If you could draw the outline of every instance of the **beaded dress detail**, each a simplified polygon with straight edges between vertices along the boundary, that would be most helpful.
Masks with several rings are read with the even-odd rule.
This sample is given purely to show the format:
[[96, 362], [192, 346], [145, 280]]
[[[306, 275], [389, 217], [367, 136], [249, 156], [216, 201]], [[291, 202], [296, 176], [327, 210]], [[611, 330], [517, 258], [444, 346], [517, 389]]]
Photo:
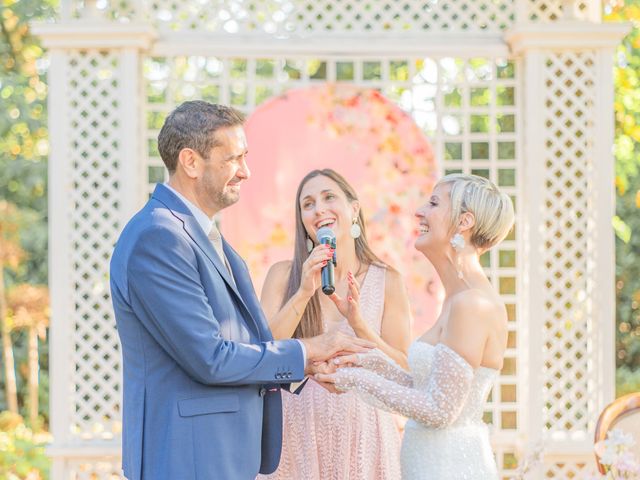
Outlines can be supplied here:
[[417, 341], [410, 347], [408, 361], [411, 374], [405, 371], [378, 350], [362, 355], [362, 368], [342, 368], [336, 375], [336, 387], [342, 390], [358, 393], [362, 398], [375, 405], [408, 417], [402, 444], [401, 463], [403, 480], [447, 479], [452, 480], [493, 480], [498, 478], [497, 469], [491, 448], [487, 426], [481, 421], [488, 394], [499, 372], [494, 369], [482, 367], [475, 370], [457, 353], [443, 344], [433, 345]]
[[[377, 409], [367, 403], [354, 392], [339, 394], [331, 393], [310, 379], [298, 396], [283, 391], [283, 442], [281, 459], [277, 471], [270, 475], [258, 478], [274, 480], [400, 480], [400, 435], [392, 414]], [[362, 316], [376, 332], [380, 332], [384, 303], [385, 281], [385, 268], [371, 264], [361, 286], [360, 305]], [[337, 329], [351, 335], [356, 336], [345, 318], [338, 324], [325, 325], [325, 331]]]

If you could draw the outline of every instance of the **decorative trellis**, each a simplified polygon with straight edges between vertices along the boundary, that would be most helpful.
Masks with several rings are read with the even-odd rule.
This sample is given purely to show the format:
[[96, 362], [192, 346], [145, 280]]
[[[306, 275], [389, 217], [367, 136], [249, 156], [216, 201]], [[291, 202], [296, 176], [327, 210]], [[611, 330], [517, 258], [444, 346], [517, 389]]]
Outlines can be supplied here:
[[70, 88], [69, 107], [70, 126], [73, 132], [70, 153], [72, 188], [70, 193], [71, 253], [74, 311], [72, 327], [73, 339], [71, 362], [75, 367], [72, 381], [75, 388], [72, 405], [71, 426], [73, 432], [83, 438], [113, 438], [114, 433], [119, 433], [120, 371], [119, 341], [114, 326], [110, 295], [105, 272], [118, 232], [122, 227], [117, 215], [121, 208], [119, 194], [121, 184], [118, 178], [119, 162], [124, 161], [118, 154], [120, 121], [118, 111], [122, 96], [119, 78], [120, 61], [117, 55], [100, 51], [79, 51], [69, 56], [68, 75]]
[[546, 462], [544, 474], [544, 478], [557, 478], [571, 480], [571, 479], [580, 480], [584, 478], [588, 478], [589, 474], [593, 472], [594, 468], [590, 461], [586, 461], [583, 459], [575, 458], [573, 459], [569, 458], [565, 460]]
[[[453, 0], [445, 2], [434, 0], [419, 1], [407, 0], [348, 0], [338, 2], [334, 0], [218, 0], [187, 2], [176, 0], [111, 1], [107, 13], [113, 20], [124, 21], [143, 20], [162, 30], [183, 31], [206, 31], [210, 33], [263, 34], [282, 36], [322, 33], [381, 33], [422, 34], [426, 32], [500, 32], [513, 26], [516, 21], [556, 22], [566, 17], [595, 21], [600, 19], [599, 2], [589, 0], [576, 2], [557, 0]], [[62, 18], [80, 18], [84, 0], [72, 0], [63, 3]]]
[[52, 368], [53, 479], [111, 478], [117, 474], [120, 425], [120, 357], [108, 290], [108, 260], [114, 241], [129, 216], [141, 206], [154, 183], [167, 178], [154, 140], [167, 112], [186, 99], [196, 98], [233, 105], [249, 114], [265, 100], [292, 88], [337, 80], [377, 89], [410, 113], [432, 142], [443, 173], [462, 171], [490, 177], [513, 197], [517, 209], [516, 229], [502, 245], [482, 258], [486, 271], [508, 306], [509, 346], [502, 374], [494, 386], [484, 419], [491, 425], [496, 456], [503, 478], [513, 478], [518, 460], [539, 440], [546, 442], [549, 459], [538, 473], [546, 478], [572, 478], [591, 467], [590, 438], [596, 414], [613, 396], [613, 295], [612, 244], [607, 215], [612, 211], [611, 154], [611, 55], [623, 29], [601, 25], [598, 1], [522, 0], [515, 1], [459, 0], [453, 2], [372, 0], [215, 0], [192, 2], [161, 0], [94, 2], [62, 1], [59, 24], [37, 27], [51, 50], [51, 210]]
[[593, 288], [597, 285], [589, 274], [595, 263], [595, 235], [593, 217], [595, 212], [592, 193], [595, 170], [590, 145], [595, 134], [594, 127], [595, 70], [596, 60], [593, 52], [566, 52], [547, 56], [545, 63], [544, 78], [546, 94], [544, 100], [548, 114], [545, 120], [545, 171], [546, 193], [544, 199], [544, 238], [545, 286], [543, 328], [543, 360], [547, 375], [543, 391], [544, 411], [544, 428], [549, 434], [560, 433], [564, 435], [592, 431], [598, 414], [595, 389], [599, 386], [596, 369], [588, 353], [593, 350], [598, 335], [593, 314]]

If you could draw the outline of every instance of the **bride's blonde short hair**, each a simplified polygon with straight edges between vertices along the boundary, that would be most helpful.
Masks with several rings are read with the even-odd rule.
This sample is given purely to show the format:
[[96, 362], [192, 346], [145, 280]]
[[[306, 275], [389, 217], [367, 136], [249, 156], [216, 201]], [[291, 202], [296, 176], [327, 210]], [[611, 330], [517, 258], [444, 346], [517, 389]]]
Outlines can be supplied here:
[[511, 198], [505, 193], [499, 190], [495, 184], [486, 178], [474, 175], [464, 174], [449, 174], [442, 178], [436, 185], [450, 185], [451, 217], [451, 228], [454, 232], [462, 213], [469, 212], [475, 216], [475, 223], [471, 230], [471, 242], [475, 247], [485, 251], [500, 243], [508, 234], [514, 224], [514, 208]]

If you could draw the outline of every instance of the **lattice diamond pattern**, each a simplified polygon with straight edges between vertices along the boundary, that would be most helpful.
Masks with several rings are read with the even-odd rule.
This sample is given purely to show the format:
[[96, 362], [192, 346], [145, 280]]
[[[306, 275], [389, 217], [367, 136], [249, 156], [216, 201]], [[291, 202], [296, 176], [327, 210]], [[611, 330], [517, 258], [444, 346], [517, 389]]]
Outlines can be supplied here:
[[593, 391], [595, 370], [589, 354], [594, 348], [595, 335], [592, 315], [590, 273], [593, 261], [593, 233], [591, 213], [593, 169], [589, 149], [593, 136], [595, 61], [594, 54], [567, 52], [548, 56], [546, 64], [545, 76], [546, 134], [545, 181], [543, 249], [545, 261], [544, 328], [543, 360], [545, 367], [545, 382], [543, 390], [545, 428], [549, 432], [586, 432], [596, 416]]
[[296, 31], [308, 33], [313, 32], [407, 32], [464, 30], [490, 30], [499, 31], [506, 28], [513, 22], [513, 2], [454, 0], [446, 2], [428, 1], [424, 2], [391, 0], [378, 0], [337, 2], [330, 0], [321, 0], [313, 2], [299, 2], [296, 11]]
[[121, 470], [121, 462], [119, 458], [111, 458], [108, 457], [96, 459], [86, 458], [74, 461], [69, 461], [68, 467], [69, 475], [69, 480], [119, 480], [122, 478], [120, 474]]
[[[486, 0], [451, 0], [444, 2], [433, 0], [420, 1], [414, 0], [284, 0], [206, 0], [195, 2], [186, 2], [178, 0], [142, 0], [136, 11], [132, 0], [113, 0], [105, 6], [103, 14], [108, 18], [125, 21], [133, 19], [137, 13], [138, 17], [147, 20], [161, 28], [179, 31], [196, 30], [209, 32], [250, 34], [263, 33], [280, 36], [318, 34], [375, 32], [382, 33], [415, 33], [433, 31], [490, 31], [499, 32], [514, 24], [515, 0], [504, 1]], [[80, 1], [72, 1], [71, 15], [79, 16], [83, 7]]]
[[[555, 22], [564, 18], [563, 4], [569, 3], [564, 0], [450, 0], [446, 1], [428, 0], [263, 0], [201, 0], [197, 2], [186, 2], [178, 0], [112, 0], [98, 4], [102, 15], [112, 20], [127, 22], [137, 19], [147, 20], [161, 28], [178, 31], [197, 31], [221, 33], [262, 34], [281, 36], [295, 35], [372, 32], [383, 33], [410, 33], [448, 31], [477, 31], [500, 32], [514, 25], [516, 12], [530, 22]], [[578, 19], [596, 21], [600, 19], [600, 0], [578, 0], [573, 8], [573, 15]], [[76, 18], [83, 14], [83, 0], [68, 0], [70, 16]]]
[[545, 465], [544, 474], [544, 478], [558, 478], [563, 480], [591, 478], [589, 474], [595, 471], [595, 467], [592, 462], [582, 461], [563, 461]]
[[[450, 0], [446, 1], [428, 0], [203, 0], [196, 2], [186, 2], [178, 0], [111, 0], [107, 2], [98, 2], [100, 13], [108, 19], [126, 22], [138, 19], [149, 21], [162, 29], [178, 31], [197, 31], [221, 33], [265, 34], [281, 36], [295, 35], [374, 32], [381, 33], [411, 33], [447, 31], [485, 31], [498, 33], [512, 26], [515, 22], [516, 10], [529, 22], [554, 22], [564, 18], [563, 4], [569, 3], [563, 0]], [[575, 3], [573, 14], [578, 19], [596, 21], [600, 19], [600, 2], [596, 0], [580, 0]], [[68, 0], [70, 16], [78, 18], [84, 9], [83, 0]]]
[[75, 306], [73, 316], [73, 384], [75, 388], [72, 416], [72, 433], [83, 438], [112, 438], [119, 430], [120, 357], [109, 292], [108, 275], [109, 261], [120, 225], [116, 219], [120, 206], [118, 195], [120, 187], [117, 178], [119, 151], [120, 120], [118, 116], [119, 98], [119, 65], [117, 56], [96, 51], [71, 53], [69, 60], [68, 79], [70, 87], [70, 103], [72, 195], [73, 207], [71, 212], [73, 296]]
[[[554, 22], [562, 19], [566, 16], [563, 10], [563, 4], [569, 3], [562, 0], [527, 0], [527, 6], [529, 11], [528, 20], [535, 22]], [[583, 20], [593, 20], [598, 17], [598, 10], [600, 7], [600, 2], [591, 0], [576, 1], [573, 7], [573, 12], [570, 12], [575, 18]]]

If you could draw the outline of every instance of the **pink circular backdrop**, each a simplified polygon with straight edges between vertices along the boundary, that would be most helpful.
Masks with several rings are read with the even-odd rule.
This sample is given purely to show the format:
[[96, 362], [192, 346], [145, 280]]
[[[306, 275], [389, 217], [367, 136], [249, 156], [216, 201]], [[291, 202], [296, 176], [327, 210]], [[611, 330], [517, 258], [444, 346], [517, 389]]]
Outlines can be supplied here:
[[225, 236], [247, 261], [259, 293], [268, 267], [277, 261], [292, 258], [295, 212], [295, 193], [300, 180], [312, 169], [332, 168], [344, 176], [356, 189], [367, 223], [369, 241], [377, 254], [403, 274], [408, 287], [414, 318], [413, 332], [417, 335], [425, 331], [434, 321], [439, 310], [441, 291], [437, 277], [431, 265], [413, 246], [417, 223], [413, 212], [426, 200], [435, 182], [436, 167], [432, 147], [410, 116], [375, 90], [339, 84], [326, 84], [321, 86], [290, 91], [263, 104], [248, 119], [246, 126], [249, 148], [248, 163], [252, 177], [243, 184], [239, 203], [223, 211], [221, 219]]

